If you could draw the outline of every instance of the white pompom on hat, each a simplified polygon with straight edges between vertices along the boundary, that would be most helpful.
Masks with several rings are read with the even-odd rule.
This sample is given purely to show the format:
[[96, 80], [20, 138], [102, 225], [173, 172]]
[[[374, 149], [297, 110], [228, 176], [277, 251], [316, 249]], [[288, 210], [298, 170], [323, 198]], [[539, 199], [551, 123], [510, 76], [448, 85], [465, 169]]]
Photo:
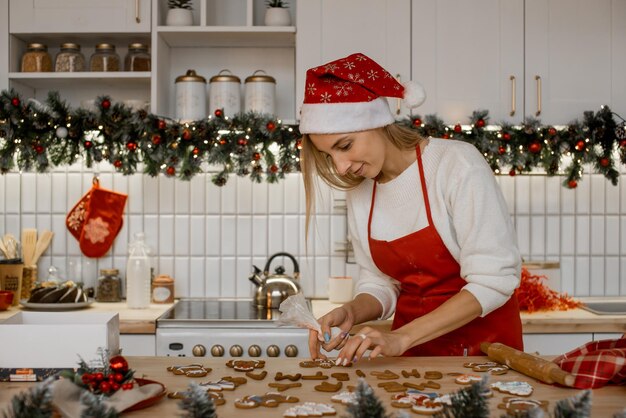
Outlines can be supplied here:
[[395, 120], [385, 97], [402, 98], [408, 108], [414, 108], [422, 104], [426, 98], [425, 89], [417, 82], [408, 82], [403, 86], [388, 72], [373, 60], [361, 53], [357, 53], [308, 70], [306, 76], [304, 102], [302, 106], [299, 129], [302, 134], [326, 134], [354, 132], [378, 128], [391, 124]]

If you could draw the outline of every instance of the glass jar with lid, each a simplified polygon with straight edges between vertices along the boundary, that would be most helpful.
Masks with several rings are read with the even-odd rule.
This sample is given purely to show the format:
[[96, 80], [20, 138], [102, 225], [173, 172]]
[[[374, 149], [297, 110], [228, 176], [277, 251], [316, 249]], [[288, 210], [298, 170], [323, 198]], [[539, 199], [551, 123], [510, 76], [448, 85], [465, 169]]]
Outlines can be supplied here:
[[118, 54], [116, 53], [114, 45], [106, 43], [101, 43], [96, 45], [96, 49], [90, 60], [90, 70], [98, 72], [99, 71], [108, 72], [115, 71], [119, 71], [120, 65], [120, 59]]
[[140, 43], [131, 43], [128, 48], [128, 52], [125, 57], [124, 66], [124, 71], [151, 71], [151, 59], [150, 54], [148, 51], [148, 46], [144, 44]]
[[80, 50], [80, 45], [73, 43], [63, 43], [60, 47], [60, 51], [57, 55], [55, 61], [55, 72], [79, 72], [85, 70], [85, 59]]
[[27, 47], [27, 51], [23, 54], [21, 64], [21, 72], [48, 72], [52, 71], [52, 59], [45, 44], [37, 43], [30, 43]]
[[101, 302], [117, 302], [121, 301], [122, 285], [118, 269], [100, 269], [100, 276], [98, 279], [96, 295], [96, 301]]

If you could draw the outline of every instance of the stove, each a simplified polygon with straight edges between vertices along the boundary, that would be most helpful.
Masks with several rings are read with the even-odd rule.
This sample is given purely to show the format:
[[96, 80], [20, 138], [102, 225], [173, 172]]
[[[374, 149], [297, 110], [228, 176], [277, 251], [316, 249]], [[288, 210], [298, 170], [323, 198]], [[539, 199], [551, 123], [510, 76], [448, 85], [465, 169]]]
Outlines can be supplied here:
[[308, 342], [308, 330], [295, 327], [276, 326], [276, 321], [280, 316], [280, 312], [276, 309], [257, 308], [251, 300], [233, 299], [182, 299], [156, 320], [156, 356], [198, 357], [309, 357]]

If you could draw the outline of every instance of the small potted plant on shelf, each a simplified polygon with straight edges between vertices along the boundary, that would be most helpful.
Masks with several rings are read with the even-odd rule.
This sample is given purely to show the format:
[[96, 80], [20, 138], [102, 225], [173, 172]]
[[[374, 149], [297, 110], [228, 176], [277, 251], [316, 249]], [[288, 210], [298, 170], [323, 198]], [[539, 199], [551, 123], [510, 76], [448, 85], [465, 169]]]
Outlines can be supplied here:
[[168, 8], [169, 8], [166, 19], [166, 26], [191, 26], [193, 23], [192, 4], [192, 0], [168, 0]]
[[267, 0], [266, 3], [268, 8], [267, 8], [265, 16], [265, 26], [291, 26], [291, 18], [288, 8], [287, 10], [288, 2], [281, 0]]

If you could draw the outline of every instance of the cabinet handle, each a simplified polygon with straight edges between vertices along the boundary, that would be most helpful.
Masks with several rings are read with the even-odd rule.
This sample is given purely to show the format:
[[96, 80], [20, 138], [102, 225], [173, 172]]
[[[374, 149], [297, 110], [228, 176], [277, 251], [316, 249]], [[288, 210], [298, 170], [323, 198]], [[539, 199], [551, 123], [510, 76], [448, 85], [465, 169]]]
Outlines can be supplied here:
[[541, 100], [542, 92], [542, 81], [540, 76], [536, 75], [535, 77], [537, 89], [537, 110], [535, 114], [535, 116], [539, 116], [541, 114], [542, 108], [542, 98]]
[[510, 76], [511, 86], [511, 107], [510, 116], [514, 116], [516, 112], [516, 77], [513, 75]]
[[[402, 99], [398, 98], [400, 99], [397, 99], [397, 103], [396, 114], [399, 115], [400, 115], [401, 111], [401, 105]], [[400, 74], [396, 74], [396, 78], [399, 83], [401, 79], [401, 75]]]
[[140, 15], [140, 0], [135, 0], [135, 17], [136, 23], [140, 23], [141, 22]]

